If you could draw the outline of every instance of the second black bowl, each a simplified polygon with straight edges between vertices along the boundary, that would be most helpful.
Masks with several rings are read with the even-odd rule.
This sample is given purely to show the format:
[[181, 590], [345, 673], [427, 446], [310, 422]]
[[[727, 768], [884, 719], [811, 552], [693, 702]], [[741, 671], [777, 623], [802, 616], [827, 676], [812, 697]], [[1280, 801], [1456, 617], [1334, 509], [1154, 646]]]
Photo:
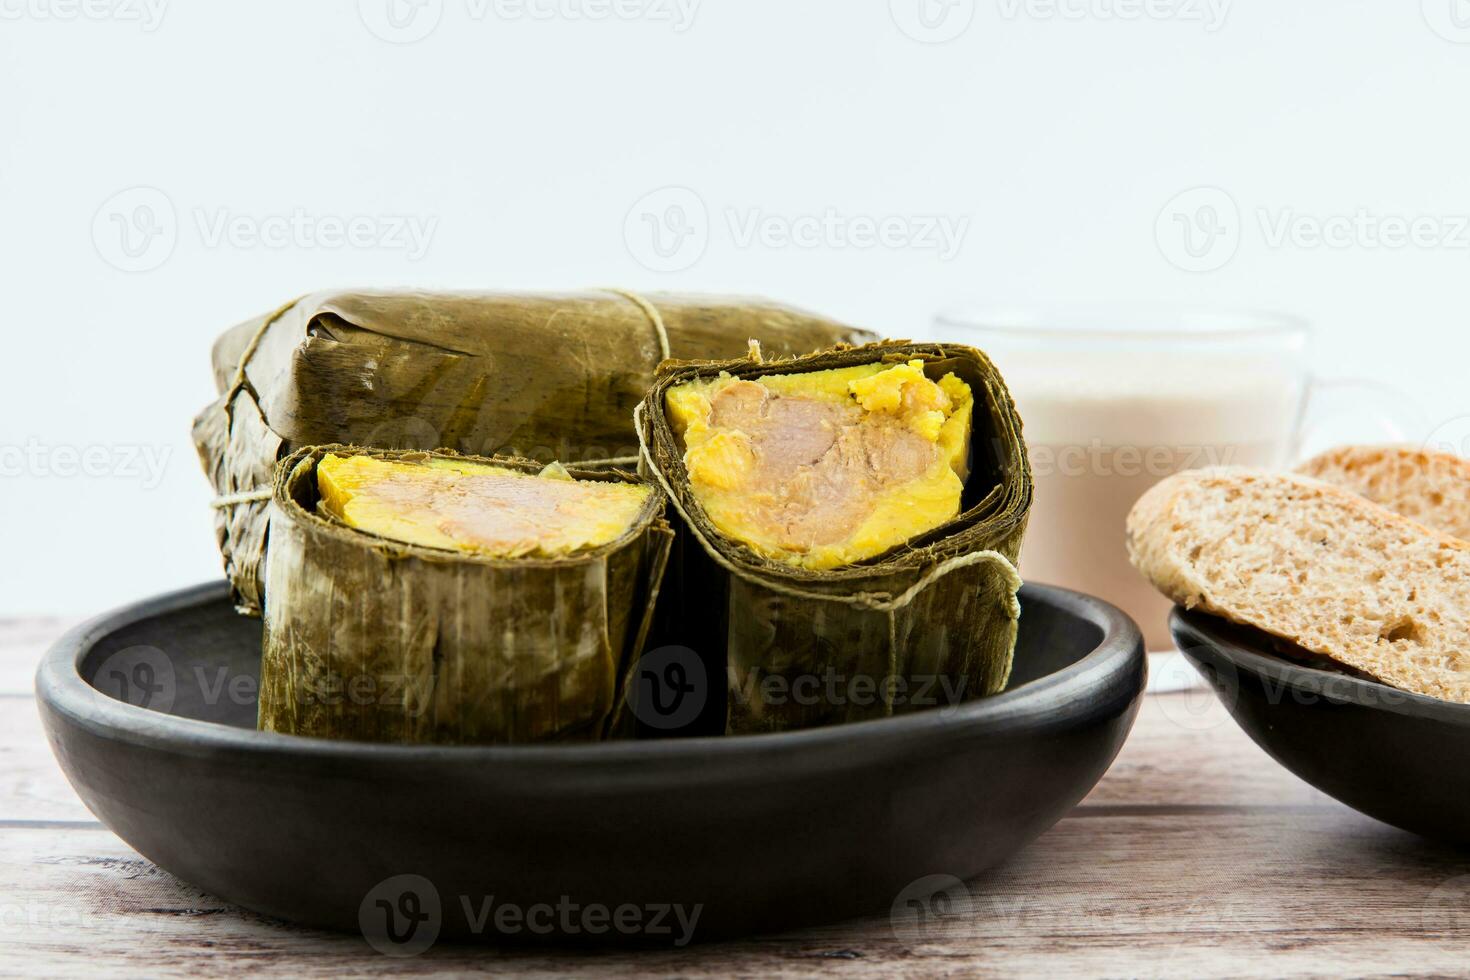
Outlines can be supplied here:
[[1210, 683], [1239, 726], [1274, 759], [1314, 787], [1365, 814], [1407, 830], [1452, 843], [1470, 843], [1470, 707], [1409, 693], [1355, 676], [1293, 662], [1275, 652], [1275, 640], [1263, 633], [1204, 613], [1175, 608], [1170, 624], [1178, 647]]

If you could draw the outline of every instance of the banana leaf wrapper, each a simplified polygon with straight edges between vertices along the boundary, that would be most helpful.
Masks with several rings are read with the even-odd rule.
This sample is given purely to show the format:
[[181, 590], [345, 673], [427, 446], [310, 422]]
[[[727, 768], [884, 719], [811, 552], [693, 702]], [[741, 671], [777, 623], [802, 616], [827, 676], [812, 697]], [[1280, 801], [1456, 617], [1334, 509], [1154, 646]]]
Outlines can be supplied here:
[[[624, 713], [624, 678], [647, 636], [672, 537], [658, 487], [626, 533], [607, 545], [557, 558], [493, 559], [401, 543], [341, 524], [318, 511], [317, 463], [328, 453], [413, 461], [430, 456], [451, 457], [538, 473], [543, 464], [530, 460], [330, 447], [303, 447], [278, 467], [270, 508], [271, 536], [258, 720], [260, 730], [370, 742], [469, 744], [596, 740], [630, 729]], [[640, 482], [626, 471], [567, 468], [577, 479]]]
[[877, 339], [873, 335], [821, 317], [760, 300], [602, 291], [561, 294], [438, 293], [349, 291], [313, 294], [230, 329], [213, 346], [213, 367], [219, 397], [194, 422], [194, 441], [216, 494], [216, 534], [239, 611], [259, 616], [263, 593], [261, 574], [267, 542], [266, 500], [278, 460], [306, 445], [344, 444], [415, 450], [446, 448], [475, 455], [503, 454], [564, 463], [636, 464], [637, 444], [630, 417], [652, 380], [663, 358], [737, 357], [754, 338], [772, 353], [799, 354], [840, 343]]
[[[729, 733], [787, 730], [876, 718], [1001, 692], [1009, 678], [1019, 618], [1017, 561], [1032, 499], [1032, 478], [1016, 408], [1000, 374], [983, 352], [961, 345], [885, 342], [857, 347], [843, 347], [794, 358], [666, 363], [637, 413], [644, 474], [664, 487], [681, 518], [653, 645], [683, 645], [696, 653], [705, 669], [727, 676], [725, 700], [714, 712]], [[871, 560], [815, 572], [764, 557], [719, 533], [692, 492], [679, 441], [666, 414], [665, 395], [673, 386], [726, 372], [738, 378], [817, 371], [871, 363], [902, 363], [916, 358], [925, 361], [925, 374], [936, 379], [951, 371], [970, 384], [974, 397], [970, 469], [957, 517]], [[715, 727], [707, 714], [701, 723], [707, 731]]]

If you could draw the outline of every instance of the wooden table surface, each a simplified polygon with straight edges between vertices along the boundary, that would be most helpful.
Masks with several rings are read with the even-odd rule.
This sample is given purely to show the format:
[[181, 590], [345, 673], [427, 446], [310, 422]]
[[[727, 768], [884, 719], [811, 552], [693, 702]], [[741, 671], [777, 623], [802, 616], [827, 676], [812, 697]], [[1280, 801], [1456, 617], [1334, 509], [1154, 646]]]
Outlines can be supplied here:
[[243, 912], [189, 886], [143, 859], [92, 818], [60, 774], [42, 734], [30, 686], [35, 662], [66, 624], [53, 621], [0, 621], [0, 975], [288, 976], [465, 974], [660, 976], [1118, 976], [1458, 974], [1470, 973], [1470, 853], [1435, 845], [1361, 816], [1315, 791], [1275, 764], [1237, 729], [1213, 697], [1201, 691], [1149, 695], [1131, 739], [1096, 790], [1059, 824], [1011, 860], [971, 883], [952, 914], [922, 935], [886, 913], [799, 932], [657, 953], [582, 953], [437, 946], [416, 959], [386, 959], [357, 937], [300, 929]]

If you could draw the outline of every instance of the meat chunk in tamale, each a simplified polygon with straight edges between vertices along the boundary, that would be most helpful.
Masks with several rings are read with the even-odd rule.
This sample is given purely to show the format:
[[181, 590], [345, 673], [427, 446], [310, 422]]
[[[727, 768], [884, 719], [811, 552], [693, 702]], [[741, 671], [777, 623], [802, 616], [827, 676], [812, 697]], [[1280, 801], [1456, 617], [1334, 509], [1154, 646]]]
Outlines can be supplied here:
[[879, 363], [805, 373], [763, 375], [747, 381], [726, 374], [673, 387], [665, 396], [669, 419], [681, 441], [691, 489], [717, 530], [766, 557], [812, 569], [828, 569], [874, 557], [957, 516], [968, 468], [973, 397], [968, 384], [952, 373], [934, 379], [926, 375], [922, 359], [894, 364]]

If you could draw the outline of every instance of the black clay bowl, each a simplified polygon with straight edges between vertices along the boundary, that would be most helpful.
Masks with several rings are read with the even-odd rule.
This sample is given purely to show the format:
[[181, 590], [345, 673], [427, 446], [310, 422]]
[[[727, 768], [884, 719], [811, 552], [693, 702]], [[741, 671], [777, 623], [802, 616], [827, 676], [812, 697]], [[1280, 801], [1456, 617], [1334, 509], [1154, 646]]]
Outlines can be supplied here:
[[[668, 912], [661, 933], [651, 923], [659, 905], [699, 911], [695, 940], [788, 928], [889, 908], [901, 891], [927, 875], [971, 877], [1016, 851], [1060, 819], [1099, 780], [1121, 746], [1136, 714], [1146, 672], [1139, 630], [1116, 608], [1082, 595], [1046, 586], [1027, 586], [1013, 689], [987, 699], [880, 720], [781, 734], [531, 747], [422, 747], [349, 743], [258, 732], [254, 728], [260, 623], [234, 615], [222, 586], [208, 585], [134, 605], [77, 628], [50, 650], [37, 675], [38, 697], [53, 751], [82, 799], [104, 823], [148, 859], [207, 892], [264, 914], [306, 924], [419, 939], [429, 930], [447, 937], [670, 943], [688, 937]], [[597, 911], [589, 921], [559, 906]]]
[[1358, 811], [1400, 828], [1451, 843], [1470, 844], [1470, 706], [1436, 700], [1342, 673], [1296, 663], [1277, 654], [1274, 640], [1265, 634], [1200, 612], [1175, 608], [1170, 624], [1177, 645], [1210, 683], [1239, 726], [1271, 756], [1303, 780]]

